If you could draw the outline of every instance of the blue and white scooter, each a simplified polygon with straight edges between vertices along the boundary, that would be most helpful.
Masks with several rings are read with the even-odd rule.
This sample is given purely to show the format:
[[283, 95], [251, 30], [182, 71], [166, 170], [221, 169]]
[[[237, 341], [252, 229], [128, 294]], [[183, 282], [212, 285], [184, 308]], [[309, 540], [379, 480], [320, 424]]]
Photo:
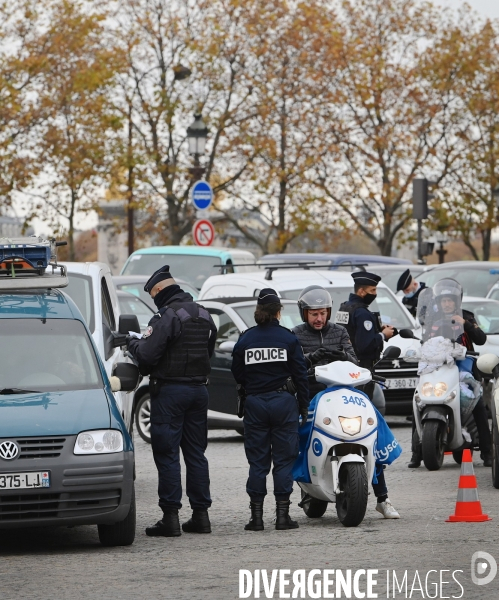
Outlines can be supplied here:
[[[338, 517], [344, 526], [358, 526], [365, 516], [368, 499], [368, 484], [374, 479], [375, 463], [379, 462], [380, 452], [377, 448], [378, 428], [378, 414], [367, 396], [356, 388], [371, 381], [371, 372], [348, 361], [337, 361], [327, 365], [315, 367], [315, 379], [329, 387], [315, 396], [310, 405], [307, 424], [300, 430], [300, 455], [296, 462], [293, 474], [302, 491], [301, 506], [308, 517], [317, 518], [324, 514], [329, 503], [335, 503]], [[400, 354], [400, 349], [391, 346], [385, 352], [391, 359]], [[384, 379], [375, 376], [378, 381]]]

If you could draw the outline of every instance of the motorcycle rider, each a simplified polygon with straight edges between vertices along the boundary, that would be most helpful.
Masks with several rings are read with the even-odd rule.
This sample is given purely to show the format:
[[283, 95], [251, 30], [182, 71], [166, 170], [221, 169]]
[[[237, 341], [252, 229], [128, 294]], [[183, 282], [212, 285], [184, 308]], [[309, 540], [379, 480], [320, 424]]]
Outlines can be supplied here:
[[[327, 364], [335, 360], [348, 361], [358, 364], [356, 355], [346, 328], [330, 321], [333, 303], [330, 295], [322, 286], [314, 285], [306, 288], [301, 292], [298, 301], [299, 309], [303, 324], [296, 326], [293, 330], [302, 346], [309, 367]], [[383, 468], [379, 465], [376, 471], [378, 483], [373, 485], [373, 490], [377, 499], [376, 510], [388, 519], [396, 519], [401, 517], [388, 499], [388, 495]], [[319, 392], [323, 390], [325, 386], [317, 382], [310, 382], [310, 400]]]
[[[455, 339], [458, 344], [465, 346], [467, 350], [474, 351], [474, 344], [481, 345], [485, 344], [487, 337], [476, 321], [473, 312], [461, 309], [462, 294], [462, 288], [457, 281], [450, 279], [445, 279], [436, 283], [433, 288], [435, 318], [431, 320], [424, 316], [420, 319], [425, 322], [424, 326], [428, 331], [429, 337], [442, 336], [451, 339]], [[484, 401], [482, 396], [473, 410], [473, 414], [479, 435], [479, 446], [484, 466], [492, 467], [491, 442], [488, 418]], [[415, 422], [413, 418], [413, 433], [412, 456], [408, 468], [416, 468], [420, 466], [422, 458], [421, 444], [415, 426]]]
[[418, 300], [419, 295], [426, 286], [424, 282], [420, 282], [414, 279], [411, 274], [409, 269], [408, 269], [402, 273], [397, 283], [397, 292], [402, 290], [404, 295], [402, 302], [413, 316], [416, 317]]

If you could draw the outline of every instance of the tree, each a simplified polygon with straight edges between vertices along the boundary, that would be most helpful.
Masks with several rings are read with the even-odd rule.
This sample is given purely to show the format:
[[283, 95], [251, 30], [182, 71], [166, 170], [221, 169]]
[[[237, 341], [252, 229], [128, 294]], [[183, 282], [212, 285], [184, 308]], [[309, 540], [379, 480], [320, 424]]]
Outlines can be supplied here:
[[324, 75], [330, 82], [329, 105], [321, 115], [323, 130], [328, 132], [329, 147], [316, 166], [313, 183], [325, 193], [330, 202], [330, 219], [341, 222], [347, 228], [360, 230], [376, 243], [381, 254], [388, 256], [410, 220], [411, 182], [415, 175], [431, 162], [442, 142], [448, 124], [445, 115], [449, 96], [447, 87], [437, 90], [425, 76], [425, 56], [434, 41], [439, 25], [438, 13], [430, 4], [409, 0], [344, 0], [338, 12], [336, 34], [330, 38], [330, 68]]
[[67, 219], [69, 254], [70, 261], [75, 259], [74, 238], [75, 217], [78, 212], [93, 208], [95, 200], [102, 195], [102, 189], [113, 165], [115, 133], [122, 126], [111, 101], [114, 90], [116, 74], [121, 67], [121, 55], [110, 43], [104, 27], [105, 13], [89, 11], [88, 5], [78, 0], [58, 0], [50, 6], [49, 25], [43, 36], [44, 56], [43, 80], [38, 91], [38, 100], [44, 121], [38, 128], [37, 151], [38, 164], [41, 174], [37, 188], [31, 195], [39, 199], [51, 216], [56, 231], [62, 228], [59, 218]]

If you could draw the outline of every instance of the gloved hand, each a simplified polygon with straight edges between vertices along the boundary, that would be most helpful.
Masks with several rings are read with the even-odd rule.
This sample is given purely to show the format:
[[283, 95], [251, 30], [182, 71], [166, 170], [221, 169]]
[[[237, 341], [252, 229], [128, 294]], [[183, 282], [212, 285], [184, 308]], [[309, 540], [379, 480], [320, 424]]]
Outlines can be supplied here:
[[308, 417], [308, 407], [300, 407], [300, 414], [301, 418], [300, 427], [302, 427], [306, 424]]
[[346, 352], [341, 350], [330, 350], [327, 355], [326, 358], [331, 358], [332, 361], [339, 360], [343, 361], [347, 361], [350, 359], [349, 358]]
[[319, 362], [328, 354], [328, 350], [324, 347], [320, 347], [315, 351], [311, 353], [308, 354], [307, 357], [311, 365], [317, 364]]

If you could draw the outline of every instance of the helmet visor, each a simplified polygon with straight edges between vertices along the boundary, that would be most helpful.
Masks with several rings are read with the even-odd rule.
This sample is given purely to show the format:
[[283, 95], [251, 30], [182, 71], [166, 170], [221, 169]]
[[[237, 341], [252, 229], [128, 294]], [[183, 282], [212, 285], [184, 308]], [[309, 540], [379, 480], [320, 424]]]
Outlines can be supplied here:
[[298, 299], [299, 307], [303, 310], [315, 310], [325, 308], [332, 308], [332, 300], [330, 294], [324, 289], [318, 288], [307, 291]]

